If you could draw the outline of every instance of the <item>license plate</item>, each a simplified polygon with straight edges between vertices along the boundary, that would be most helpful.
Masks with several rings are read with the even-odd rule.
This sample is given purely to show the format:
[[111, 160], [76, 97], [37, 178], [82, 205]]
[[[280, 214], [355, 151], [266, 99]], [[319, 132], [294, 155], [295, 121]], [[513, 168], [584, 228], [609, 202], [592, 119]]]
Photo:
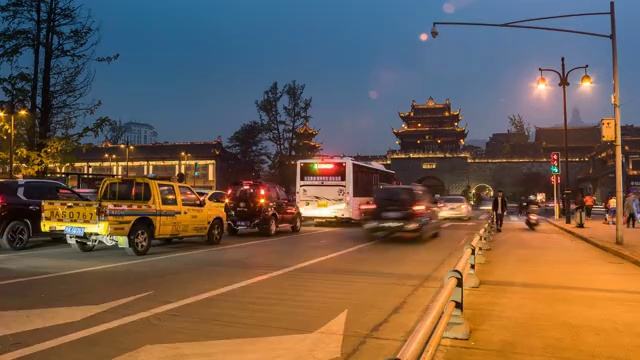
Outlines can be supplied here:
[[385, 212], [383, 213], [382, 214], [382, 218], [389, 219], [397, 219], [402, 217], [404, 213], [400, 212]]
[[238, 226], [244, 227], [248, 227], [249, 226], [249, 222], [247, 221], [239, 221], [237, 222]]
[[324, 201], [320, 201], [319, 203], [318, 201], [318, 207], [321, 208], [327, 208], [328, 206], [328, 202]]
[[64, 230], [64, 234], [74, 235], [79, 236], [84, 236], [85, 229], [81, 227], [76, 227], [66, 226]]

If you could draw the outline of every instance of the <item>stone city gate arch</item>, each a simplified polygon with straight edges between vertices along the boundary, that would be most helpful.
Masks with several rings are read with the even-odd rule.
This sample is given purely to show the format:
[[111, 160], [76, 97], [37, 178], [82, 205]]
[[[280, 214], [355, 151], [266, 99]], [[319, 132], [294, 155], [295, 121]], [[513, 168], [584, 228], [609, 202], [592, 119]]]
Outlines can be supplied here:
[[439, 178], [432, 176], [425, 176], [418, 179], [417, 183], [421, 184], [429, 189], [433, 195], [439, 195], [443, 196], [446, 195], [446, 188], [444, 183]]
[[487, 196], [492, 197], [493, 197], [494, 193], [494, 189], [489, 185], [484, 183], [479, 183], [481, 184], [474, 185], [472, 188], [471, 192], [472, 194], [476, 193], [476, 191], [483, 193], [487, 192]]

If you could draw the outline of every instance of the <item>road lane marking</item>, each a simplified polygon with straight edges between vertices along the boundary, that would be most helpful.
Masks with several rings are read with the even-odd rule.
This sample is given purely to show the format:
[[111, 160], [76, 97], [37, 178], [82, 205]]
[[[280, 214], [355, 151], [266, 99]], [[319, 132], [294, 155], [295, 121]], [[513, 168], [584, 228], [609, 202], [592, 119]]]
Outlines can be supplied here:
[[0, 311], [0, 336], [61, 324], [78, 321], [114, 307], [134, 300], [140, 297], [150, 294], [151, 292], [150, 292], [102, 304], [96, 305], [36, 309], [5, 311]]
[[122, 318], [47, 341], [8, 353], [0, 355], [0, 360], [7, 360], [14, 359], [25, 356], [45, 350], [73, 341], [89, 336], [154, 315], [218, 295], [256, 283], [265, 280], [336, 257], [359, 249], [377, 243], [377, 241], [373, 241], [368, 243], [358, 245], [347, 249], [314, 259], [283, 269], [259, 276], [194, 296]]
[[3, 285], [28, 281], [55, 277], [79, 273], [109, 268], [129, 265], [139, 263], [165, 259], [175, 257], [195, 254], [212, 251], [216, 251], [233, 248], [269, 242], [296, 237], [327, 232], [332, 231], [337, 229], [329, 229], [311, 232], [260, 240], [238, 244], [208, 248], [204, 249], [158, 256], [113, 264], [104, 265], [61, 272], [14, 279], [0, 281], [0, 285]]
[[465, 223], [446, 223], [441, 226], [444, 228], [453, 225], [462, 225], [469, 226], [478, 225], [478, 223], [467, 222]]
[[[36, 254], [54, 252], [63, 250], [67, 250], [70, 248], [66, 246], [63, 247], [57, 247], [53, 249], [42, 250], [38, 251], [20, 250], [19, 252], [7, 254], [0, 254], [0, 258], [5, 257], [20, 256]], [[59, 245], [62, 246], [64, 245]]]
[[145, 359], [180, 360], [214, 359], [237, 360], [256, 360], [271, 357], [281, 360], [294, 360], [305, 359], [328, 360], [338, 358], [342, 355], [342, 348], [347, 312], [347, 309], [334, 319], [321, 328], [312, 333], [280, 336], [240, 339], [235, 339], [165, 344], [147, 345], [129, 353], [115, 358], [114, 360], [141, 360]]

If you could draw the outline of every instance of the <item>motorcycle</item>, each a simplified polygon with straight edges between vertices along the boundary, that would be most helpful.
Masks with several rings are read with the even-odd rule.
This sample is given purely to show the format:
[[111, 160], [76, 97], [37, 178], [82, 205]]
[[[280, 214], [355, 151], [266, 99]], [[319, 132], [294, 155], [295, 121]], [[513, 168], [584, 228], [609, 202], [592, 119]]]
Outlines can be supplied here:
[[535, 230], [535, 229], [539, 224], [539, 216], [533, 213], [528, 213], [526, 216], [525, 220], [525, 224], [527, 225], [530, 230]]

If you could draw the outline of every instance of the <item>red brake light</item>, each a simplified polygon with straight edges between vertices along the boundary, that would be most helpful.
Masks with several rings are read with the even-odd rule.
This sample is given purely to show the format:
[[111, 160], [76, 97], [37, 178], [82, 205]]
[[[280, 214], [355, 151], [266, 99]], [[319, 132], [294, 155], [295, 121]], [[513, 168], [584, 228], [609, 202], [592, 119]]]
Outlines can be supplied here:
[[261, 188], [260, 191], [260, 195], [265, 195], [265, 190]]
[[412, 207], [412, 210], [417, 211], [424, 211], [426, 210], [426, 206], [424, 205], [416, 205]]
[[227, 194], [228, 195], [230, 195], [232, 191], [232, 189], [228, 189]]
[[362, 210], [376, 209], [376, 204], [360, 204], [359, 208]]
[[438, 202], [437, 206], [439, 207], [443, 207], [446, 205], [442, 202]]
[[244, 185], [243, 188], [244, 189], [248, 189], [251, 188], [247, 185]]

